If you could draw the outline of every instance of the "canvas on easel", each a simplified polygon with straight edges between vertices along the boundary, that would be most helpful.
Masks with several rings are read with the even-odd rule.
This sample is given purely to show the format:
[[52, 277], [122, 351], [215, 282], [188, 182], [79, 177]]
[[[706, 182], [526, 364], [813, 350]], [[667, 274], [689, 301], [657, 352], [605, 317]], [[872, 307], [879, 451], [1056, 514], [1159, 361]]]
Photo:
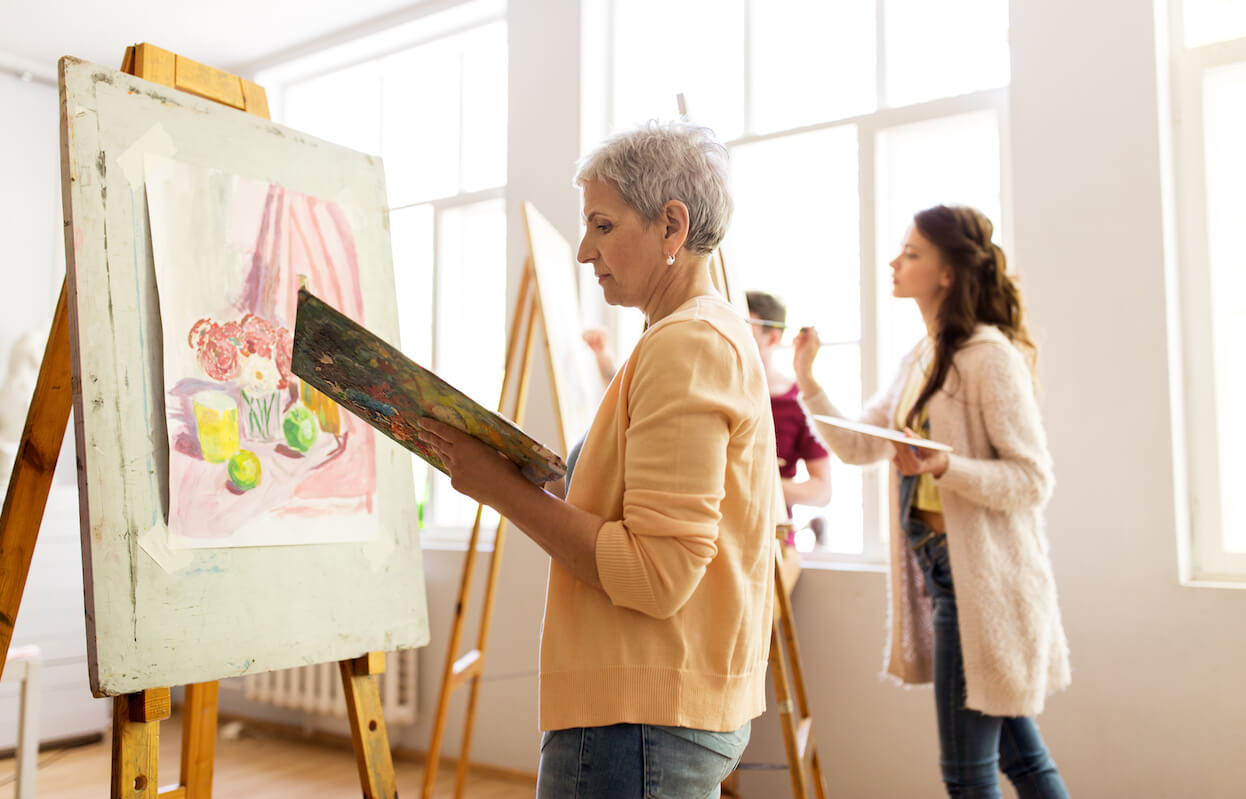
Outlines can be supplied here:
[[[397, 329], [380, 163], [270, 124], [264, 90], [247, 81], [144, 43], [128, 49], [121, 73], [66, 57], [61, 63], [63, 205], [66, 213], [67, 273], [6, 499], [0, 532], [0, 645], [7, 650], [69, 408], [75, 406], [91, 684], [96, 695], [114, 695], [112, 796], [155, 798], [159, 721], [169, 718], [169, 684], [187, 684], [180, 786], [162, 795], [199, 799], [210, 796], [217, 678], [309, 662], [339, 660], [364, 797], [396, 796], [375, 675], [384, 671], [384, 650], [426, 643], [427, 621], [417, 537], [402, 526], [411, 485], [400, 485], [406, 458], [390, 452], [400, 483], [378, 489], [384, 531], [366, 548], [286, 547], [286, 557], [273, 557], [269, 547], [201, 554], [177, 552], [161, 534], [169, 505], [161, 355], [161, 314], [147, 223], [144, 166], [149, 155], [179, 158], [293, 186], [293, 190], [353, 202], [362, 235], [359, 255], [374, 266], [363, 278], [361, 295], [385, 330]], [[305, 607], [308, 590], [324, 598], [326, 607]], [[291, 390], [286, 407], [315, 398]], [[317, 174], [304, 177], [298, 166], [320, 161]]]
[[[179, 550], [167, 547], [169, 461], [160, 298], [149, 237], [144, 174], [149, 154], [249, 177], [339, 204], [352, 226], [362, 309], [371, 326], [396, 338], [397, 314], [386, 226], [383, 172], [378, 161], [231, 109], [92, 64], [68, 59], [63, 62], [64, 162], [68, 178], [65, 205], [72, 231], [68, 274], [71, 339], [75, 377], [91, 685], [96, 693], [112, 695], [356, 656], [366, 652], [424, 645], [428, 634], [410, 460], [401, 448], [378, 444], [376, 454], [378, 537], [366, 544]], [[336, 584], [351, 592], [350, 604], [322, 587]], [[186, 624], [184, 614], [193, 607], [195, 624]], [[263, 466], [277, 470], [277, 455]]]
[[593, 355], [583, 340], [577, 288], [576, 260], [569, 243], [530, 201], [522, 204], [532, 269], [537, 289], [536, 294], [546, 346], [547, 361], [554, 386], [555, 414], [566, 453], [586, 433], [604, 389]]

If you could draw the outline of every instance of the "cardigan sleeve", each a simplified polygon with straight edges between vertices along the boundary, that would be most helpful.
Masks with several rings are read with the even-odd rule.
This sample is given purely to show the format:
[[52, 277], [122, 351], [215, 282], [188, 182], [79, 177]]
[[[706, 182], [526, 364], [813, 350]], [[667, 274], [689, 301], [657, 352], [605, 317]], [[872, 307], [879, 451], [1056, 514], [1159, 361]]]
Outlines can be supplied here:
[[[866, 465], [894, 456], [894, 448], [888, 441], [839, 428], [815, 420], [820, 433], [830, 448], [843, 463], [858, 465]], [[857, 420], [878, 427], [893, 428], [891, 417], [917, 349], [916, 347], [902, 362], [901, 366], [889, 387], [876, 393], [868, 402]], [[845, 418], [844, 414], [834, 407], [824, 391], [820, 390], [817, 394], [803, 398], [807, 408], [814, 414]]]
[[983, 424], [995, 457], [976, 458], [954, 453], [948, 455], [948, 469], [935, 481], [941, 491], [950, 490], [983, 507], [999, 511], [1015, 511], [1042, 505], [1049, 499], [1054, 485], [1051, 461], [1029, 371], [1020, 353], [1008, 343], [987, 343], [973, 347], [975, 387], [970, 399], [979, 407]]
[[662, 619], [675, 614], [695, 591], [716, 551], [726, 476], [728, 447], [734, 427], [751, 415], [756, 423], [769, 423], [759, 403], [769, 401], [763, 390], [755, 403], [742, 390], [743, 371], [740, 355], [734, 344], [707, 322], [689, 319], [654, 330], [636, 353], [636, 368], [629, 391], [624, 468], [623, 519], [608, 521], [598, 531], [596, 559], [602, 586], [613, 603]]

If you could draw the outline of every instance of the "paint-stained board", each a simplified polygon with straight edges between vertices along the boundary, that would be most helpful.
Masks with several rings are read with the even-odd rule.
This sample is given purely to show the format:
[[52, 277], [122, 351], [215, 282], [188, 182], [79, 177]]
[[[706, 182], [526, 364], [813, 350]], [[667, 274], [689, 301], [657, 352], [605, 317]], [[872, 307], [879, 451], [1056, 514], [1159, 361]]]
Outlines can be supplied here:
[[428, 642], [427, 612], [410, 454], [385, 439], [377, 442], [379, 537], [368, 543], [171, 551], [161, 546], [168, 509], [168, 457], [159, 302], [148, 224], [143, 164], [148, 153], [268, 181], [337, 203], [349, 213], [358, 253], [364, 310], [369, 327], [396, 344], [398, 323], [381, 161], [223, 106], [93, 64], [66, 57], [61, 64], [62, 170], [78, 459], [90, 681], [97, 695], [112, 695], [352, 657], [368, 652], [422, 646]]

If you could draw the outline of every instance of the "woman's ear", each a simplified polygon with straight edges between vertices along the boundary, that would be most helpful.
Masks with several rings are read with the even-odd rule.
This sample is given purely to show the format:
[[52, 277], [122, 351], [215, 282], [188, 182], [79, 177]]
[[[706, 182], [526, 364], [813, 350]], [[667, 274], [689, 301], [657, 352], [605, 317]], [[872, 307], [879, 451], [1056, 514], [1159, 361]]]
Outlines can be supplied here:
[[953, 285], [955, 281], [955, 273], [953, 269], [945, 264], [940, 265], [940, 287], [944, 289], [950, 289]]
[[667, 202], [663, 208], [664, 239], [667, 245], [667, 253], [673, 253], [683, 246], [688, 237], [690, 220], [687, 206], [682, 201], [672, 200]]

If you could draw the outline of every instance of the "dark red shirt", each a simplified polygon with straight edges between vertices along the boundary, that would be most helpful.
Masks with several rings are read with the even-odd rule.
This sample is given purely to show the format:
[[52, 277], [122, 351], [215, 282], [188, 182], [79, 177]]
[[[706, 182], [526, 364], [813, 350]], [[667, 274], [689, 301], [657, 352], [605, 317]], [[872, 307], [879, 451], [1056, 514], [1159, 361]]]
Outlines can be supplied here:
[[780, 476], [790, 479], [796, 475], [797, 461], [803, 459], [807, 461], [828, 457], [828, 452], [821, 440], [811, 427], [809, 417], [798, 399], [799, 389], [795, 383], [787, 393], [771, 396], [772, 412], [774, 419], [778, 459], [781, 459]]

